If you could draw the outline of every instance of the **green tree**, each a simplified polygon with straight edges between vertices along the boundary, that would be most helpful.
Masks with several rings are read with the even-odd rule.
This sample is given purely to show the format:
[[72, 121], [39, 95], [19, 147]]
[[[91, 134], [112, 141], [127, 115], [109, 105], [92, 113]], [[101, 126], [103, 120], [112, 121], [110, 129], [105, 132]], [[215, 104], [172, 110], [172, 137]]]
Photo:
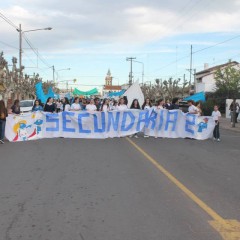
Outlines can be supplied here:
[[220, 67], [215, 73], [216, 88], [216, 92], [220, 94], [226, 98], [233, 99], [233, 110], [232, 123], [232, 127], [235, 127], [236, 111], [236, 99], [239, 97], [240, 93], [240, 71], [237, 65], [233, 63], [230, 62], [227, 67], [221, 69]]

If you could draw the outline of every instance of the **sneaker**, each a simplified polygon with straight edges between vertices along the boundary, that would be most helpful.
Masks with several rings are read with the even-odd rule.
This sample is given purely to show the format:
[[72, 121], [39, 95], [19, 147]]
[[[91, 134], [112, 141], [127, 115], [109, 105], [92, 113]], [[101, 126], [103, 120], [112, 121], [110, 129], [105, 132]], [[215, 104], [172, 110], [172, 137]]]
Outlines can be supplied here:
[[4, 141], [2, 140], [0, 140], [0, 143], [3, 144], [4, 144]]
[[136, 138], [140, 138], [136, 135], [134, 137]]
[[132, 135], [128, 136], [131, 138], [134, 136]]
[[218, 137], [217, 141], [220, 142], [221, 141]]
[[213, 141], [215, 141], [217, 139], [213, 137]]
[[156, 139], [159, 137], [155, 136], [155, 140]]
[[148, 135], [144, 135], [144, 138], [149, 138], [149, 136]]

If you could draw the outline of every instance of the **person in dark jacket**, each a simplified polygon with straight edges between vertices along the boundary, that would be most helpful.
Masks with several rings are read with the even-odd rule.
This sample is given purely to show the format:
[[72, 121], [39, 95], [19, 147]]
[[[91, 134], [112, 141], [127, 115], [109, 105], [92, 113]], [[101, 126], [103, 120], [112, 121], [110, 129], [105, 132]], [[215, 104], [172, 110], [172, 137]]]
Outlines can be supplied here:
[[172, 103], [170, 109], [171, 110], [179, 109], [179, 99], [177, 98], [173, 98]]
[[5, 131], [6, 119], [6, 118], [8, 115], [7, 108], [6, 110], [5, 104], [3, 100], [0, 100], [0, 144], [4, 144]]
[[13, 106], [11, 107], [12, 113], [16, 114], [20, 114], [20, 102], [17, 98], [14, 102]]
[[47, 100], [47, 101], [44, 107], [44, 112], [48, 112], [52, 113], [55, 112], [56, 108], [55, 109], [55, 104], [53, 102], [53, 98], [49, 97]]

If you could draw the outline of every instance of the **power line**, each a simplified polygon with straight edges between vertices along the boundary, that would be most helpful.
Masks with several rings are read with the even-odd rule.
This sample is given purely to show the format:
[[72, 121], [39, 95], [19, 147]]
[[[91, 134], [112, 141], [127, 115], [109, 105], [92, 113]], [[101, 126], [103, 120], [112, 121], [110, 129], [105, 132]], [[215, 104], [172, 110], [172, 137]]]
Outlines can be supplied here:
[[0, 44], [1, 42], [2, 44], [14, 49], [17, 49], [18, 51], [19, 48], [13, 46], [0, 40]]
[[[214, 47], [225, 43], [240, 37], [240, 35], [238, 35], [236, 36], [231, 38], [223, 41], [221, 42], [219, 42], [210, 46], [200, 49], [194, 52], [193, 51], [193, 55], [197, 53], [201, 52]], [[189, 54], [185, 56], [176, 60], [165, 65], [159, 68], [154, 70], [154, 72], [158, 71], [174, 64], [180, 61], [181, 60], [185, 59], [191, 56], [189, 55], [191, 54]]]
[[214, 47], [225, 43], [240, 37], [240, 35], [238, 35], [236, 36], [221, 42], [215, 44], [201, 49], [194, 52], [192, 53], [195, 54], [202, 51], [209, 49]]
[[17, 30], [18, 28], [14, 23], [3, 14], [0, 12], [0, 17], [6, 22], [10, 25]]
[[26, 35], [23, 35], [23, 37], [29, 46], [40, 60], [43, 64], [50, 68], [51, 66], [52, 68], [52, 66], [48, 64], [44, 58], [40, 55], [38, 51], [36, 51], [36, 50], [33, 46], [29, 39], [28, 39]]

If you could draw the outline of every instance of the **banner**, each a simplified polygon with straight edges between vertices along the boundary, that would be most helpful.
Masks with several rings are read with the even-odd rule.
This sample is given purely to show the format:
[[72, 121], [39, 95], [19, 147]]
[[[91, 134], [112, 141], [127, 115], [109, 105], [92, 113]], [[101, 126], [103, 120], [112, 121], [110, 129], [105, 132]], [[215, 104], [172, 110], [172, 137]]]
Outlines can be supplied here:
[[32, 140], [46, 138], [55, 138], [59, 137], [70, 138], [88, 138], [101, 139], [128, 136], [141, 131], [146, 135], [155, 137], [176, 138], [192, 138], [202, 140], [211, 138], [215, 123], [211, 117], [198, 117], [197, 115], [185, 114], [179, 110], [159, 110], [155, 111], [153, 108], [150, 110], [132, 110], [122, 111], [100, 112], [89, 112], [85, 111], [75, 112], [48, 113], [42, 112], [36, 112], [23, 115], [16, 115], [10, 114], [7, 119], [6, 128], [6, 136], [8, 140], [12, 142]]

